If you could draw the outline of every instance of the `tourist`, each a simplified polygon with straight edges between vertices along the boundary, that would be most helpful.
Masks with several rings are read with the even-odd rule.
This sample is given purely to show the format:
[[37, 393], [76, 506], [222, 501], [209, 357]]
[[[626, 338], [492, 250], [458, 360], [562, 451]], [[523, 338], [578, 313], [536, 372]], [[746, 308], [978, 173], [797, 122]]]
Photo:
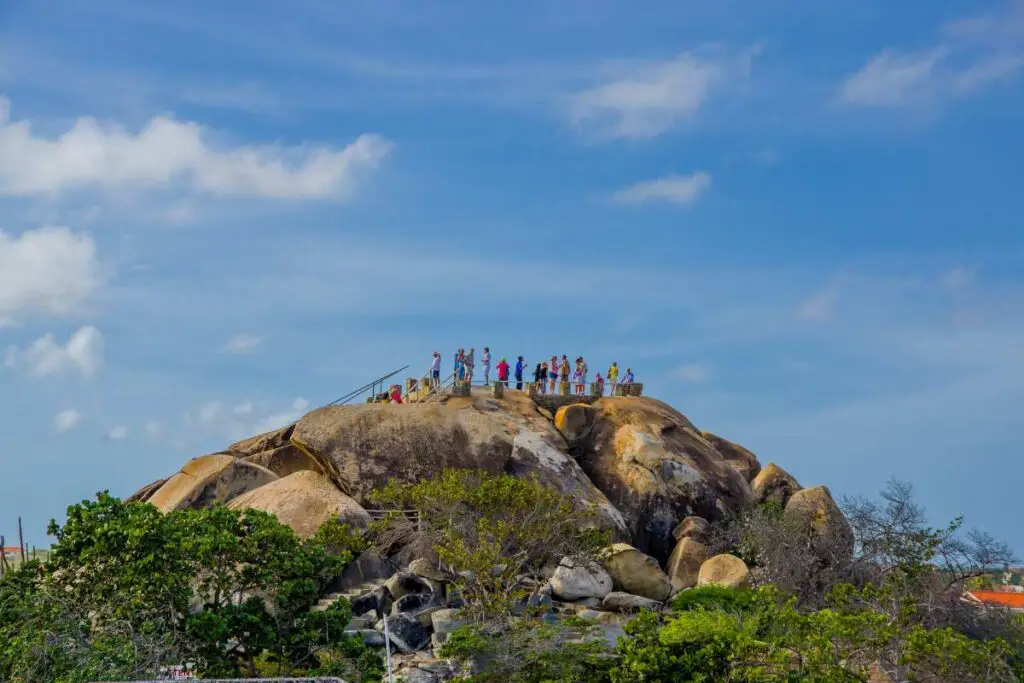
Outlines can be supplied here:
[[489, 347], [484, 347], [481, 359], [484, 371], [484, 386], [489, 385], [489, 376], [491, 364], [491, 355]]
[[475, 349], [472, 346], [465, 358], [465, 365], [466, 369], [465, 374], [465, 382], [467, 385], [471, 385], [475, 366]]
[[600, 397], [603, 397], [604, 393], [605, 380], [602, 377], [600, 373], [597, 373], [595, 380], [595, 394]]
[[573, 383], [575, 387], [575, 392], [577, 396], [581, 396], [583, 394], [582, 373], [582, 359], [578, 357], [575, 362], [575, 366], [572, 377]]
[[538, 393], [545, 393], [547, 374], [547, 368], [546, 363], [537, 363], [534, 372], [534, 385], [537, 387]]
[[396, 384], [391, 387], [390, 401], [394, 404], [399, 404], [403, 403], [402, 398], [401, 385]]
[[523, 374], [526, 366], [524, 356], [518, 356], [515, 368], [516, 389], [521, 391], [523, 382]]
[[457, 352], [455, 361], [454, 374], [454, 384], [461, 384], [463, 381], [465, 376], [466, 366], [465, 360], [466, 360], [464, 349], [460, 348]]
[[607, 371], [607, 379], [610, 384], [610, 395], [616, 395], [618, 380], [619, 369], [616, 362], [612, 362]]
[[622, 383], [621, 383], [623, 387], [628, 387], [632, 385], [634, 381], [634, 376], [633, 372], [631, 368], [627, 368], [624, 375]]
[[567, 357], [564, 353], [561, 358], [559, 369], [559, 374], [561, 377], [561, 381], [567, 393], [570, 380], [570, 366]]
[[430, 372], [431, 381], [433, 386], [436, 386], [440, 384], [440, 377], [441, 355], [437, 350], [433, 354], [432, 362]]
[[559, 373], [559, 368], [557, 356], [553, 355], [551, 358], [548, 368], [548, 372], [550, 379], [550, 393], [555, 396], [556, 390]]
[[583, 391], [580, 393], [585, 393], [587, 381], [588, 373], [588, 366], [584, 358], [580, 356], [581, 372], [581, 383], [583, 386]]
[[507, 387], [509, 378], [509, 365], [505, 358], [501, 358], [496, 367], [498, 380]]

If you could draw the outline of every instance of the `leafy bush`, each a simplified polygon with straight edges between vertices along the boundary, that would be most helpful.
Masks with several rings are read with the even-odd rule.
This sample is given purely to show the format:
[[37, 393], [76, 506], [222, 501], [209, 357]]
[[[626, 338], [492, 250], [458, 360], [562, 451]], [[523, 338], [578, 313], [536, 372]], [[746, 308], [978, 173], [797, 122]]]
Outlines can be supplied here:
[[686, 611], [700, 608], [705, 610], [720, 609], [728, 612], [745, 611], [753, 606], [756, 594], [752, 589], [738, 588], [731, 588], [713, 584], [682, 591], [676, 595], [672, 602], [672, 608], [677, 611]]

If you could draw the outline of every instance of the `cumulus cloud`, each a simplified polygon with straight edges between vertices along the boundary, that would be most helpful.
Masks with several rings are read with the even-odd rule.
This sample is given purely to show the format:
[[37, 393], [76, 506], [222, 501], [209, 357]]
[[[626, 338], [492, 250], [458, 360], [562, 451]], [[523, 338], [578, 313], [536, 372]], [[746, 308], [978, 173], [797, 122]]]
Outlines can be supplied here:
[[54, 419], [54, 430], [60, 433], [68, 431], [75, 427], [80, 421], [81, 415], [77, 410], [71, 409], [59, 412]]
[[610, 138], [650, 138], [668, 131], [682, 121], [693, 118], [712, 96], [747, 78], [751, 58], [750, 54], [722, 58], [688, 52], [669, 60], [633, 62], [612, 67], [604, 84], [571, 95], [568, 111], [569, 120], [577, 126], [596, 129], [600, 135]]
[[0, 97], [0, 194], [17, 195], [54, 194], [81, 188], [123, 189], [183, 186], [208, 195], [289, 199], [318, 198], [343, 199], [350, 195], [357, 176], [376, 167], [393, 147], [389, 141], [378, 135], [361, 135], [343, 149], [320, 146], [243, 145], [230, 148], [213, 144], [210, 133], [196, 122], [180, 121], [170, 116], [155, 116], [136, 133], [114, 125], [105, 125], [91, 118], [81, 118], [68, 130], [54, 139], [35, 134], [29, 121], [11, 121], [9, 100]]
[[261, 337], [243, 333], [234, 337], [224, 345], [223, 350], [228, 353], [239, 355], [251, 353], [262, 341]]
[[839, 98], [845, 105], [889, 108], [938, 103], [970, 95], [997, 84], [1008, 82], [1024, 71], [1024, 3], [1010, 3], [1008, 12], [967, 18], [948, 23], [942, 29], [940, 38], [934, 46], [921, 50], [886, 49], [869, 59], [863, 67], [845, 80], [840, 89]]
[[84, 377], [93, 377], [102, 363], [103, 349], [103, 338], [98, 329], [92, 326], [84, 326], [72, 334], [65, 345], [55, 341], [53, 334], [48, 333], [23, 350], [11, 346], [6, 352], [4, 366], [10, 368], [24, 367], [29, 373], [38, 376], [46, 376], [78, 371]]
[[681, 381], [692, 383], [699, 383], [708, 380], [712, 375], [712, 369], [706, 364], [698, 362], [683, 365], [678, 367], [672, 372], [672, 376]]
[[143, 430], [148, 437], [152, 439], [159, 439], [164, 433], [164, 425], [160, 422], [156, 420], [149, 420], [144, 425]]
[[112, 441], [117, 441], [124, 440], [128, 435], [128, 429], [124, 426], [116, 426], [107, 433], [107, 438]]
[[[75, 312], [101, 283], [101, 275], [94, 242], [88, 234], [77, 234], [65, 227], [45, 227], [27, 231], [15, 237], [0, 231], [0, 325], [13, 322], [23, 315], [36, 314], [60, 316]], [[2, 153], [0, 148], [0, 164], [4, 163]]]
[[688, 205], [693, 203], [711, 186], [711, 176], [702, 170], [689, 175], [673, 175], [658, 179], [638, 183], [613, 193], [610, 198], [613, 203], [625, 205], [631, 205], [652, 202], [663, 202], [680, 205]]

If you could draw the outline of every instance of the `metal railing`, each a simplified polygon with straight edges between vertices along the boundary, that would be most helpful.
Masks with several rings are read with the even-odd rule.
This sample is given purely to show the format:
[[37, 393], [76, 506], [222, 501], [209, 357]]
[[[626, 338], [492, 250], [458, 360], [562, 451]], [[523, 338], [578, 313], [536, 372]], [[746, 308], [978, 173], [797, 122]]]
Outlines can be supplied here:
[[408, 369], [409, 365], [406, 365], [392, 372], [382, 376], [363, 386], [354, 390], [343, 396], [328, 404], [330, 406], [343, 405], [369, 391], [376, 397], [378, 385], [383, 391], [385, 381]]
[[394, 515], [404, 519], [412, 524], [416, 525], [417, 532], [422, 532], [424, 528], [424, 524], [421, 512], [417, 510], [381, 509], [379, 510], [366, 510], [370, 517], [371, 521], [380, 521]]

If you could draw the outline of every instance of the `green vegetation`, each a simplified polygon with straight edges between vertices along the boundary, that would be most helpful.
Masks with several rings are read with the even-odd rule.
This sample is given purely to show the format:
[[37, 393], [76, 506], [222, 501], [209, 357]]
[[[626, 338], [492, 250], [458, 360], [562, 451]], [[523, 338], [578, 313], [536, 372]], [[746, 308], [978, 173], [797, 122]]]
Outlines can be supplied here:
[[0, 581], [0, 680], [73, 682], [153, 676], [161, 666], [192, 662], [203, 676], [256, 675], [270, 670], [278, 675], [315, 672], [344, 673], [352, 680], [373, 680], [373, 670], [379, 671], [379, 658], [342, 633], [351, 616], [347, 603], [341, 600], [322, 612], [313, 609], [323, 588], [347, 565], [358, 542], [348, 531], [333, 522], [306, 543], [272, 516], [256, 511], [234, 511], [223, 507], [163, 514], [149, 504], [123, 502], [104, 494], [70, 507], [63, 527], [51, 522], [50, 533], [57, 539], [47, 564], [29, 563]]

